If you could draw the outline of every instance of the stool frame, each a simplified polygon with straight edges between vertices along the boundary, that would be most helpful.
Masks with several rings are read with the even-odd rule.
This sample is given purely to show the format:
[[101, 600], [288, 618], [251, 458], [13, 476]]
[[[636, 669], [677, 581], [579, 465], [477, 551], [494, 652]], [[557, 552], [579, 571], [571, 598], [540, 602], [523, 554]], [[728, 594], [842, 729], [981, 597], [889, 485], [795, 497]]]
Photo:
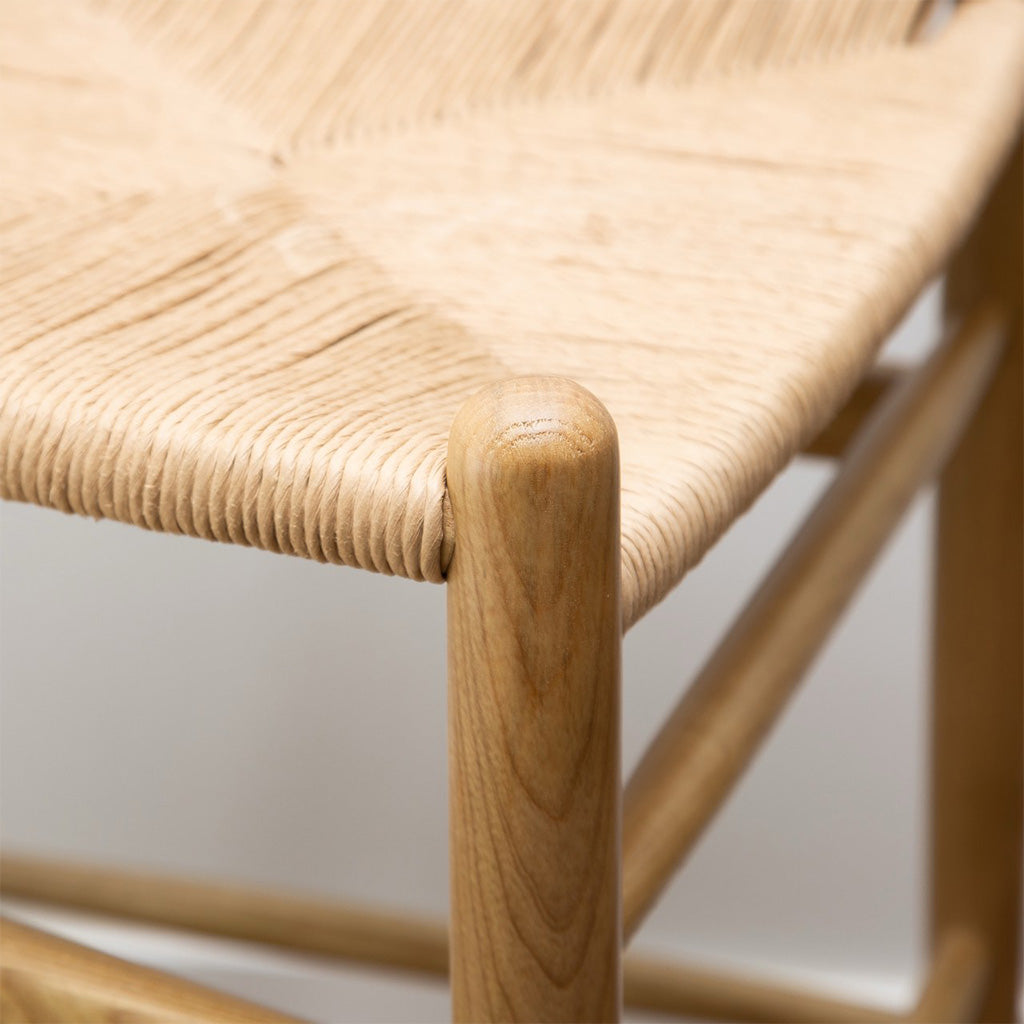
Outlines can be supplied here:
[[[597, 399], [569, 380], [520, 377], [472, 397], [452, 424], [447, 491], [457, 539], [448, 577], [452, 912], [450, 925], [289, 895], [59, 863], [9, 853], [0, 866], [4, 894], [325, 955], [451, 976], [455, 1020], [618, 1020], [623, 1004], [717, 1019], [764, 1021], [1007, 1021], [1014, 1017], [1020, 945], [1024, 688], [1022, 513], [1022, 162], [1020, 145], [948, 274], [946, 338], [919, 369], [876, 369], [808, 451], [843, 458], [835, 481], [682, 698], [623, 790], [619, 759], [621, 609], [619, 586], [618, 454], [614, 423]], [[738, 780], [914, 495], [935, 475], [939, 479], [935, 600], [930, 891], [931, 967], [916, 1004], [900, 1015], [779, 986], [632, 955], [621, 957], [625, 945]], [[277, 1020], [290, 1019], [6, 921], [0, 939], [4, 1020]]]

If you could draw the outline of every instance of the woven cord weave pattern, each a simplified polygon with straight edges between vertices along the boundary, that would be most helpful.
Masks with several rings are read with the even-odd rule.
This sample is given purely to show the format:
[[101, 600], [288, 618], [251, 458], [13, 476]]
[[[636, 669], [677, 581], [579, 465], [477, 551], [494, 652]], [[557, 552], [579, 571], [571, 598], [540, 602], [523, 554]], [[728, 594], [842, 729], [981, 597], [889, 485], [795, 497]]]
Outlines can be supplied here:
[[623, 466], [623, 585], [627, 625], [663, 597], [847, 395], [883, 337], [962, 234], [1018, 127], [1024, 89], [1024, 10], [1011, 0], [969, 4], [935, 40], [917, 41], [921, 4], [872, 0], [840, 3], [706, 0], [437, 0], [206, 0], [5, 1], [0, 6], [0, 495], [78, 513], [437, 582], [457, 536], [443, 514], [447, 430], [459, 405], [483, 384], [520, 373], [558, 373], [578, 379], [608, 405], [619, 427]]

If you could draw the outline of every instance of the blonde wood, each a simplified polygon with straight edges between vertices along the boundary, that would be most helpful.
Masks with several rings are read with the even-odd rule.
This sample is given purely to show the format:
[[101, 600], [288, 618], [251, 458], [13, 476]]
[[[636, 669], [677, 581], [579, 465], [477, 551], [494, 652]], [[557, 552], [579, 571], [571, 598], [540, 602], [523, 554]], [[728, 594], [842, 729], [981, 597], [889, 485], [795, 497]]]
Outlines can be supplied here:
[[396, 914], [260, 888], [197, 882], [146, 872], [133, 872], [6, 854], [0, 860], [0, 890], [4, 895], [56, 904], [141, 921], [150, 922], [375, 964], [380, 963], [433, 973], [447, 970], [447, 930], [443, 924], [405, 914]]
[[990, 968], [983, 943], [975, 934], [961, 928], [943, 934], [936, 942], [933, 963], [918, 1002], [908, 1019], [919, 1024], [959, 1024], [978, 1020], [977, 1015], [984, 999]]
[[1002, 347], [1004, 320], [990, 307], [973, 315], [885, 404], [854, 447], [835, 480], [651, 744], [626, 788], [623, 825], [624, 927], [627, 936], [631, 935], [742, 773], [920, 485], [938, 469], [958, 437], [992, 375]]
[[892, 326], [962, 238], [1024, 109], [1024, 9], [1013, 0], [963, 4], [935, 37], [910, 40], [919, 4], [897, 0], [345, 0], [0, 0], [0, 105], [0, 495], [80, 514], [440, 582], [456, 538], [444, 516], [446, 440], [454, 412], [477, 389], [504, 377], [541, 372], [577, 378], [611, 410], [622, 440], [623, 611], [628, 624], [666, 595], [846, 399]]
[[[444, 922], [288, 893], [252, 889], [225, 883], [202, 883], [149, 872], [143, 873], [7, 854], [0, 861], [0, 887], [4, 895], [150, 923], [195, 930], [203, 933], [441, 976], [448, 973], [448, 928]], [[884, 1011], [728, 972], [681, 964], [635, 953], [624, 958], [624, 1000], [634, 1008], [718, 1020], [825, 1022], [882, 1021], [896, 1018]]]
[[31, 1022], [38, 1024], [135, 1024], [168, 1024], [188, 1021], [206, 1024], [263, 1024], [295, 1024], [296, 1019], [149, 968], [141, 967], [5, 918], [0, 920], [0, 1006], [4, 1023]]
[[903, 381], [910, 371], [906, 368], [889, 365], [881, 365], [872, 368], [858, 385], [851, 396], [825, 428], [804, 448], [804, 454], [817, 457], [839, 458], [845, 454], [861, 430], [876, 411], [881, 401], [890, 394], [893, 388]]
[[466, 403], [453, 423], [449, 448], [448, 485], [458, 542], [448, 579], [449, 748], [451, 837], [451, 973], [454, 1017], [464, 1021], [524, 1020], [570, 1021], [617, 1020], [620, 1009], [620, 640], [618, 448], [615, 427], [605, 408], [587, 391], [566, 379], [536, 377], [511, 380], [484, 390]]
[[1013, 1020], [1020, 975], [1022, 838], [1024, 809], [1024, 571], [1022, 505], [1024, 451], [1021, 397], [1024, 375], [1021, 305], [1022, 269], [1022, 160], [1019, 146], [987, 211], [956, 264], [948, 284], [949, 313], [954, 316], [979, 293], [995, 293], [1014, 310], [1010, 342], [992, 387], [940, 479], [937, 520], [937, 568], [934, 631], [934, 703], [932, 733], [932, 844], [931, 929], [936, 943], [951, 929], [967, 928], [984, 940], [992, 958], [992, 981], [981, 1009], [982, 1021]]
[[0, 1020], [7, 1024], [57, 1024], [62, 1021], [71, 1024], [133, 1024], [144, 1022], [153, 1023], [153, 1017], [99, 998], [85, 996], [56, 986], [53, 982], [30, 973], [0, 968]]
[[628, 956], [625, 961], [625, 997], [629, 1005], [647, 1010], [680, 1015], [699, 1020], [740, 1021], [757, 1024], [869, 1024], [895, 1021], [901, 1018], [891, 1012], [822, 995], [814, 992], [730, 973], [692, 967], [654, 958]]

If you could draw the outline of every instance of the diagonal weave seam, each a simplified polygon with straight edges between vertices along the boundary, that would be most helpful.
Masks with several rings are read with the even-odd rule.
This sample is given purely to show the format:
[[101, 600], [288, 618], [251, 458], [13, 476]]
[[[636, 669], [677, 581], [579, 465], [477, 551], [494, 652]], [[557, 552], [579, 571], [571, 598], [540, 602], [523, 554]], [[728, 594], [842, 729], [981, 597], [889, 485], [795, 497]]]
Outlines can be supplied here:
[[[90, 182], [79, 172], [37, 180], [25, 173], [29, 213], [18, 207], [4, 232], [8, 269], [1, 271], [5, 347], [0, 475], [5, 495], [76, 511], [426, 579], [440, 579], [454, 538], [444, 510], [444, 453], [448, 422], [465, 396], [497, 377], [539, 371], [574, 375], [610, 405], [624, 439], [624, 608], [628, 623], [661, 598], [845, 396], [883, 335], [962, 231], [1014, 130], [1021, 101], [1020, 11], [1000, 2], [963, 12], [938, 44], [898, 48], [879, 26], [894, 5], [790, 5], [784, 9], [832, 11], [850, 38], [874, 24], [874, 43], [841, 60], [761, 73], [755, 89], [707, 59], [705, 76], [635, 82], [613, 53], [646, 52], [617, 42], [564, 78], [538, 58], [511, 108], [431, 107], [402, 130], [368, 135], [355, 100], [318, 106], [299, 133], [255, 102], [265, 137], [291, 140], [288, 159], [260, 146], [240, 81], [257, 82], [239, 55], [196, 117], [169, 84], [222, 67], [210, 22], [241, 6], [224, 0], [191, 29], [206, 48], [153, 86], [176, 139], [243, 138], [245, 143], [197, 164], [158, 137], [154, 177], [138, 153], [102, 171], [109, 219], [88, 229]], [[153, 16], [113, 35], [157, 33], [145, 53], [173, 53], [181, 38], [159, 20], [169, 9], [134, 1], [120, 7]], [[760, 4], [723, 4], [742, 27]], [[413, 75], [408, 95], [442, 102]], [[634, 5], [667, 18], [686, 4]], [[395, 27], [415, 55], [431, 43]], [[137, 252], [164, 270], [140, 276]], [[596, 104], [593, 81], [615, 84]], [[650, 31], [641, 17], [620, 24]], [[130, 70], [152, 59], [126, 58]]]

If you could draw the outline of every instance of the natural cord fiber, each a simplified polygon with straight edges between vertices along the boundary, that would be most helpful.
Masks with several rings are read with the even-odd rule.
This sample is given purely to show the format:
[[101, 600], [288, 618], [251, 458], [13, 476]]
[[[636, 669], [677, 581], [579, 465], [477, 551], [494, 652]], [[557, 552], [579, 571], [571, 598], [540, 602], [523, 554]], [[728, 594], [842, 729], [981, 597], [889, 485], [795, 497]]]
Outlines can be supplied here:
[[475, 390], [504, 377], [543, 372], [575, 378], [609, 407], [622, 449], [623, 604], [627, 625], [660, 600], [844, 401], [887, 333], [961, 238], [1019, 128], [1024, 96], [1024, 5], [1008, 0], [965, 3], [934, 39], [919, 38], [921, 4], [886, 0], [527, 0], [103, 0], [0, 0], [0, 495], [68, 511], [439, 582], [457, 538], [444, 515], [446, 440], [455, 412]]

